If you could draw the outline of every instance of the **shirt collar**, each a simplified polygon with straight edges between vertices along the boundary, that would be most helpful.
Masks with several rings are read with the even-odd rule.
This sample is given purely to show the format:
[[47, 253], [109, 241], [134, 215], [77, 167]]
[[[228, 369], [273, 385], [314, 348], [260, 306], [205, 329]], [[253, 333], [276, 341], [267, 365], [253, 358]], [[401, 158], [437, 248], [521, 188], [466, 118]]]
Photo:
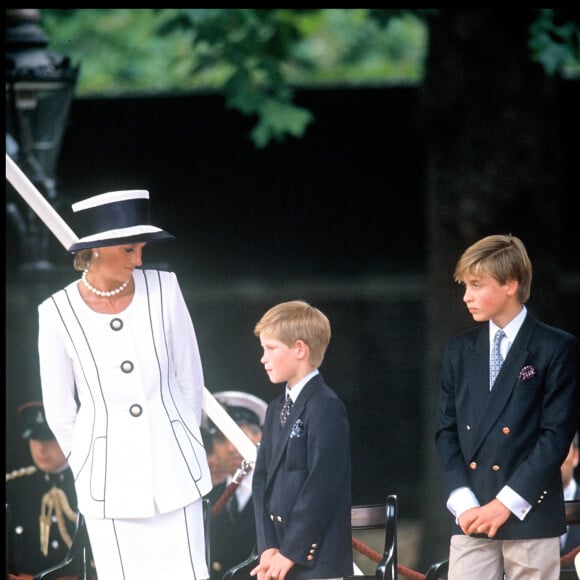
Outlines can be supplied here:
[[286, 383], [285, 391], [286, 395], [291, 397], [293, 403], [295, 403], [300, 393], [304, 387], [315, 375], [319, 374], [319, 369], [315, 369], [304, 377], [290, 389]]
[[[527, 312], [526, 306], [524, 304], [519, 314], [515, 317], [503, 328], [509, 345], [513, 344], [514, 341], [525, 319]], [[496, 331], [500, 328], [490, 320], [489, 322], [490, 340], [490, 344], [492, 345]]]

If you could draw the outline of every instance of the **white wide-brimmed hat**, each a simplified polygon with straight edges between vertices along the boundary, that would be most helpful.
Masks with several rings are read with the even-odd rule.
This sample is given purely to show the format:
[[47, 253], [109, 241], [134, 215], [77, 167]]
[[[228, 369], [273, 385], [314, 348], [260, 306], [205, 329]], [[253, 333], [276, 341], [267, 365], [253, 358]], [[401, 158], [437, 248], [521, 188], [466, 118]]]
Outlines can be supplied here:
[[174, 236], [158, 227], [149, 224], [149, 192], [145, 190], [127, 190], [123, 191], [113, 191], [97, 195], [75, 203], [71, 206], [74, 213], [77, 227], [76, 232], [80, 238], [68, 248], [68, 252], [75, 252], [84, 249], [142, 242], [149, 242], [167, 239], [174, 239]]

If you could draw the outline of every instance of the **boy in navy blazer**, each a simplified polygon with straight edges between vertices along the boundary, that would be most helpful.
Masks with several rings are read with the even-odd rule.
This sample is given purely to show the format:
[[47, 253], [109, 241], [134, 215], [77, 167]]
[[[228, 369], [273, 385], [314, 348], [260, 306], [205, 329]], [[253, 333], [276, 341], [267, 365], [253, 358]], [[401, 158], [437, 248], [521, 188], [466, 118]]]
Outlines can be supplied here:
[[351, 467], [349, 422], [344, 404], [337, 395], [324, 381], [318, 369], [322, 362], [331, 336], [330, 323], [321, 311], [302, 301], [291, 301], [276, 305], [266, 312], [255, 327], [254, 334], [259, 337], [263, 352], [261, 361], [272, 384], [285, 383], [284, 392], [269, 404], [267, 411], [253, 479], [253, 491], [259, 563], [250, 573], [259, 580], [290, 580], [340, 578], [353, 574], [351, 515]]
[[[507, 578], [535, 578], [543, 580], [558, 580], [560, 570], [559, 536], [566, 530], [560, 465], [566, 456], [576, 427], [575, 392], [578, 376], [578, 340], [571, 334], [547, 325], [534, 318], [525, 305], [530, 295], [532, 267], [521, 239], [510, 235], [492, 235], [479, 240], [465, 251], [456, 265], [454, 279], [465, 286], [463, 300], [474, 320], [484, 324], [450, 339], [446, 344], [441, 373], [440, 397], [435, 438], [449, 508], [457, 525], [450, 541], [449, 580], [500, 579], [505, 571]], [[490, 374], [495, 362], [492, 346], [497, 330], [504, 331], [497, 355], [501, 367], [495, 381]]]

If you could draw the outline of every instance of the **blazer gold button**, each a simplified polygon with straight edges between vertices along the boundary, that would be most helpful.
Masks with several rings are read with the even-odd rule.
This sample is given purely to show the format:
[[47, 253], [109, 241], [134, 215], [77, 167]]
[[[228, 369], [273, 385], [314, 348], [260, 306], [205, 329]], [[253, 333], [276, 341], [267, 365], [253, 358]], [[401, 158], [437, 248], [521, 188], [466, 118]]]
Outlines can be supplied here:
[[272, 522], [273, 521], [275, 520], [275, 516], [272, 514], [270, 514], [270, 518]]
[[217, 571], [221, 571], [222, 569], [222, 565], [221, 563], [216, 561], [217, 562], [213, 562], [212, 565], [213, 570]]
[[310, 549], [309, 552], [310, 554], [314, 554], [315, 552], [315, 550], [314, 549]]
[[133, 363], [132, 362], [127, 360], [128, 361], [123, 361], [123, 363], [121, 365], [121, 370], [125, 373], [129, 373], [133, 371], [134, 367]]
[[473, 470], [477, 469], [477, 463], [474, 461], [469, 464], [469, 468]]
[[280, 516], [277, 516], [277, 521], [281, 523], [283, 520], [284, 519]]
[[500, 466], [498, 465], [493, 465], [492, 468], [492, 470], [497, 472], [498, 471], [500, 470]]
[[129, 410], [130, 414], [134, 417], [139, 417], [142, 413], [143, 412], [142, 407], [138, 404], [132, 404]]
[[469, 431], [471, 430], [471, 426], [470, 425], [466, 425], [466, 430]]
[[310, 561], [314, 559], [314, 556], [312, 555], [308, 555], [307, 557], [307, 561], [308, 560]]
[[313, 548], [317, 548], [319, 546], [315, 543], [314, 543], [310, 546]]
[[505, 427], [502, 429], [502, 433], [505, 435], [509, 435], [511, 432], [510, 428], [509, 427]]
[[111, 328], [116, 331], [122, 329], [123, 325], [123, 324], [122, 320], [118, 318], [115, 318], [111, 320], [110, 325]]

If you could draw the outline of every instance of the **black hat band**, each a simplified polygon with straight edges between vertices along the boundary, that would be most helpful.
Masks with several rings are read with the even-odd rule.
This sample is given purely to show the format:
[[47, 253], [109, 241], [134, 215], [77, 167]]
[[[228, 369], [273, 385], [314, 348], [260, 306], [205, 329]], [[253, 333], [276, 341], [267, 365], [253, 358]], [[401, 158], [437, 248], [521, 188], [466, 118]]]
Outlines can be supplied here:
[[88, 208], [75, 213], [75, 217], [78, 227], [78, 231], [81, 238], [111, 230], [115, 230], [145, 224], [149, 224], [149, 199], [141, 198], [127, 200], [120, 201]]

